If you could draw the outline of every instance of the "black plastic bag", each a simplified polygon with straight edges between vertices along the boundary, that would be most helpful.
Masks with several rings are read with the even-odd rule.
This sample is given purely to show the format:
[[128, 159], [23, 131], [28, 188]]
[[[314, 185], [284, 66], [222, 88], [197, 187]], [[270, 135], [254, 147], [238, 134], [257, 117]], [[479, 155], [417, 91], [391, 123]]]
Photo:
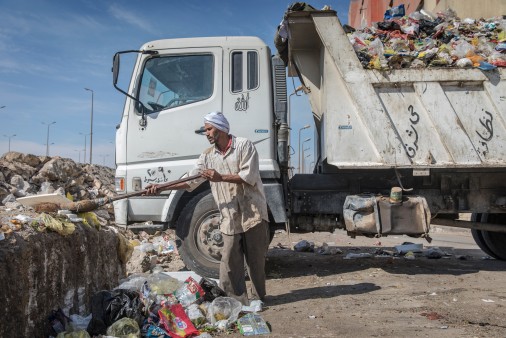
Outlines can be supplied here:
[[217, 283], [211, 280], [204, 278], [202, 278], [199, 284], [200, 284], [204, 291], [204, 295], [203, 299], [199, 300], [202, 302], [206, 301], [208, 302], [212, 302], [215, 298], [220, 297], [225, 297], [227, 296], [226, 292], [221, 289], [217, 284]]
[[385, 31], [393, 31], [398, 30], [400, 31], [401, 29], [398, 23], [397, 23], [393, 21], [385, 21], [381, 22], [378, 22], [377, 25], [378, 28]]
[[93, 295], [91, 307], [92, 318], [88, 326], [87, 330], [90, 335], [94, 335], [105, 334], [108, 327], [121, 318], [127, 317], [136, 320], [140, 327], [144, 318], [142, 311], [143, 305], [138, 293], [135, 291], [121, 289], [117, 289], [112, 291], [101, 291]]

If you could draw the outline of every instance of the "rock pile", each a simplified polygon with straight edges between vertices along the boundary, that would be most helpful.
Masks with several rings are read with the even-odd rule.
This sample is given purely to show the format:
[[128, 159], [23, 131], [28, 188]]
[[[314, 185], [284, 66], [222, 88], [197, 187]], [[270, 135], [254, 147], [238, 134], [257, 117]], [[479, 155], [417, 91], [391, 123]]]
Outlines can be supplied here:
[[59, 192], [65, 195], [70, 194], [75, 201], [115, 195], [114, 190], [114, 169], [98, 165], [75, 163], [72, 159], [57, 157], [37, 156], [30, 154], [24, 154], [16, 152], [9, 152], [0, 157], [0, 201], [5, 205], [16, 203], [16, 198], [32, 195]]

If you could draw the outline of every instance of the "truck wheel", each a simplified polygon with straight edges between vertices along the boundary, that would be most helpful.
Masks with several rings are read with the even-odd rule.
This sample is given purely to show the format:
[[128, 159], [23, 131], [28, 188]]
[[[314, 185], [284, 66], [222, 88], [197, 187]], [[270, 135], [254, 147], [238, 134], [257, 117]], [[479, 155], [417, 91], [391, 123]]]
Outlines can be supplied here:
[[[499, 232], [483, 231], [483, 238], [485, 243], [494, 254], [493, 258], [494, 257], [501, 260], [506, 260], [506, 233]], [[487, 222], [491, 223], [502, 224], [506, 224], [506, 214], [488, 214]]]
[[[483, 230], [471, 229], [471, 233], [473, 238], [475, 242], [482, 251], [489, 256], [494, 258], [499, 259], [491, 250], [487, 245], [483, 237]], [[473, 213], [472, 216], [471, 220], [475, 222], [481, 222], [482, 220], [482, 214], [480, 213]]]
[[178, 247], [181, 257], [187, 268], [202, 276], [212, 278], [219, 278], [219, 267], [221, 256], [220, 252], [223, 245], [222, 235], [219, 228], [220, 224], [220, 214], [212, 195], [208, 190], [192, 198], [189, 203], [183, 209], [177, 223], [176, 234], [179, 240]]

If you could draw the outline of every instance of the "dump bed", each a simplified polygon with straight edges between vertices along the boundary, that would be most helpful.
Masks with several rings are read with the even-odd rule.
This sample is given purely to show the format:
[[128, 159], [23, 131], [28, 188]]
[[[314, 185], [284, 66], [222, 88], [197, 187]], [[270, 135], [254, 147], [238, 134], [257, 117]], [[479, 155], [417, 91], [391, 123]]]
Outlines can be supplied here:
[[321, 143], [322, 157], [328, 164], [342, 168], [439, 168], [506, 167], [506, 69], [500, 68], [490, 71], [482, 71], [477, 69], [441, 68], [407, 69], [380, 71], [363, 68], [334, 11], [315, 11], [311, 12], [293, 12], [288, 15], [289, 43], [289, 54], [293, 62], [289, 69], [291, 75], [298, 75], [309, 90], [308, 94], [313, 112], [321, 124]]

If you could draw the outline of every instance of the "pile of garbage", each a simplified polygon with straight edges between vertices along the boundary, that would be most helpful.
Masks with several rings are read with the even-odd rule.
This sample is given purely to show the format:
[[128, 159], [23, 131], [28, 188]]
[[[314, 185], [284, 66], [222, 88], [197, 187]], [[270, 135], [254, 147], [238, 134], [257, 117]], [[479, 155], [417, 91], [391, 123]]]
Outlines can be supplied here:
[[172, 228], [162, 231], [158, 231], [153, 234], [142, 231], [135, 233], [129, 230], [125, 230], [124, 235], [129, 241], [129, 245], [134, 249], [131, 257], [126, 266], [128, 276], [133, 274], [142, 273], [153, 273], [173, 271], [178, 271], [185, 268], [184, 264], [178, 255], [177, 247], [175, 241], [175, 232]]
[[382, 70], [408, 68], [437, 67], [457, 67], [461, 68], [474, 67], [484, 70], [489, 70], [499, 67], [506, 67], [506, 18], [502, 17], [475, 20], [470, 18], [460, 19], [454, 11], [449, 9], [442, 13], [435, 15], [423, 10], [405, 15], [404, 4], [385, 11], [384, 21], [376, 23], [372, 26], [357, 30], [349, 26], [344, 27], [353, 46], [364, 68]]
[[[68, 196], [75, 200], [92, 199], [102, 197], [115, 197], [114, 186], [114, 169], [99, 165], [75, 163], [72, 159], [57, 157], [39, 156], [14, 152], [7, 152], [0, 159], [0, 200], [2, 204], [15, 203], [17, 198], [40, 194], [60, 193]], [[11, 207], [17, 207], [19, 204], [10, 204]]]
[[96, 228], [108, 224], [112, 221], [113, 211], [110, 205], [103, 209], [77, 215], [67, 214], [63, 211], [57, 213], [40, 213], [29, 207], [25, 207], [18, 202], [18, 198], [37, 195], [54, 194], [60, 194], [72, 200], [80, 200], [114, 196], [114, 169], [97, 165], [75, 163], [73, 160], [59, 157], [38, 156], [9, 151], [0, 158], [0, 202], [0, 240], [4, 239], [14, 232], [23, 232], [27, 234], [34, 232], [56, 231], [62, 235], [70, 235], [75, 229], [74, 222], [81, 222]]
[[268, 325], [257, 312], [262, 312], [262, 302], [253, 300], [249, 306], [243, 306], [238, 300], [226, 296], [213, 279], [201, 278], [199, 282], [193, 276], [188, 276], [182, 281], [164, 273], [147, 274], [133, 275], [113, 290], [97, 292], [92, 298], [91, 313], [87, 316], [72, 315], [67, 317], [60, 308], [52, 313], [48, 320], [57, 338], [86, 337], [104, 335], [116, 337], [211, 337], [211, 333], [240, 331], [243, 335], [266, 334], [270, 332]]

